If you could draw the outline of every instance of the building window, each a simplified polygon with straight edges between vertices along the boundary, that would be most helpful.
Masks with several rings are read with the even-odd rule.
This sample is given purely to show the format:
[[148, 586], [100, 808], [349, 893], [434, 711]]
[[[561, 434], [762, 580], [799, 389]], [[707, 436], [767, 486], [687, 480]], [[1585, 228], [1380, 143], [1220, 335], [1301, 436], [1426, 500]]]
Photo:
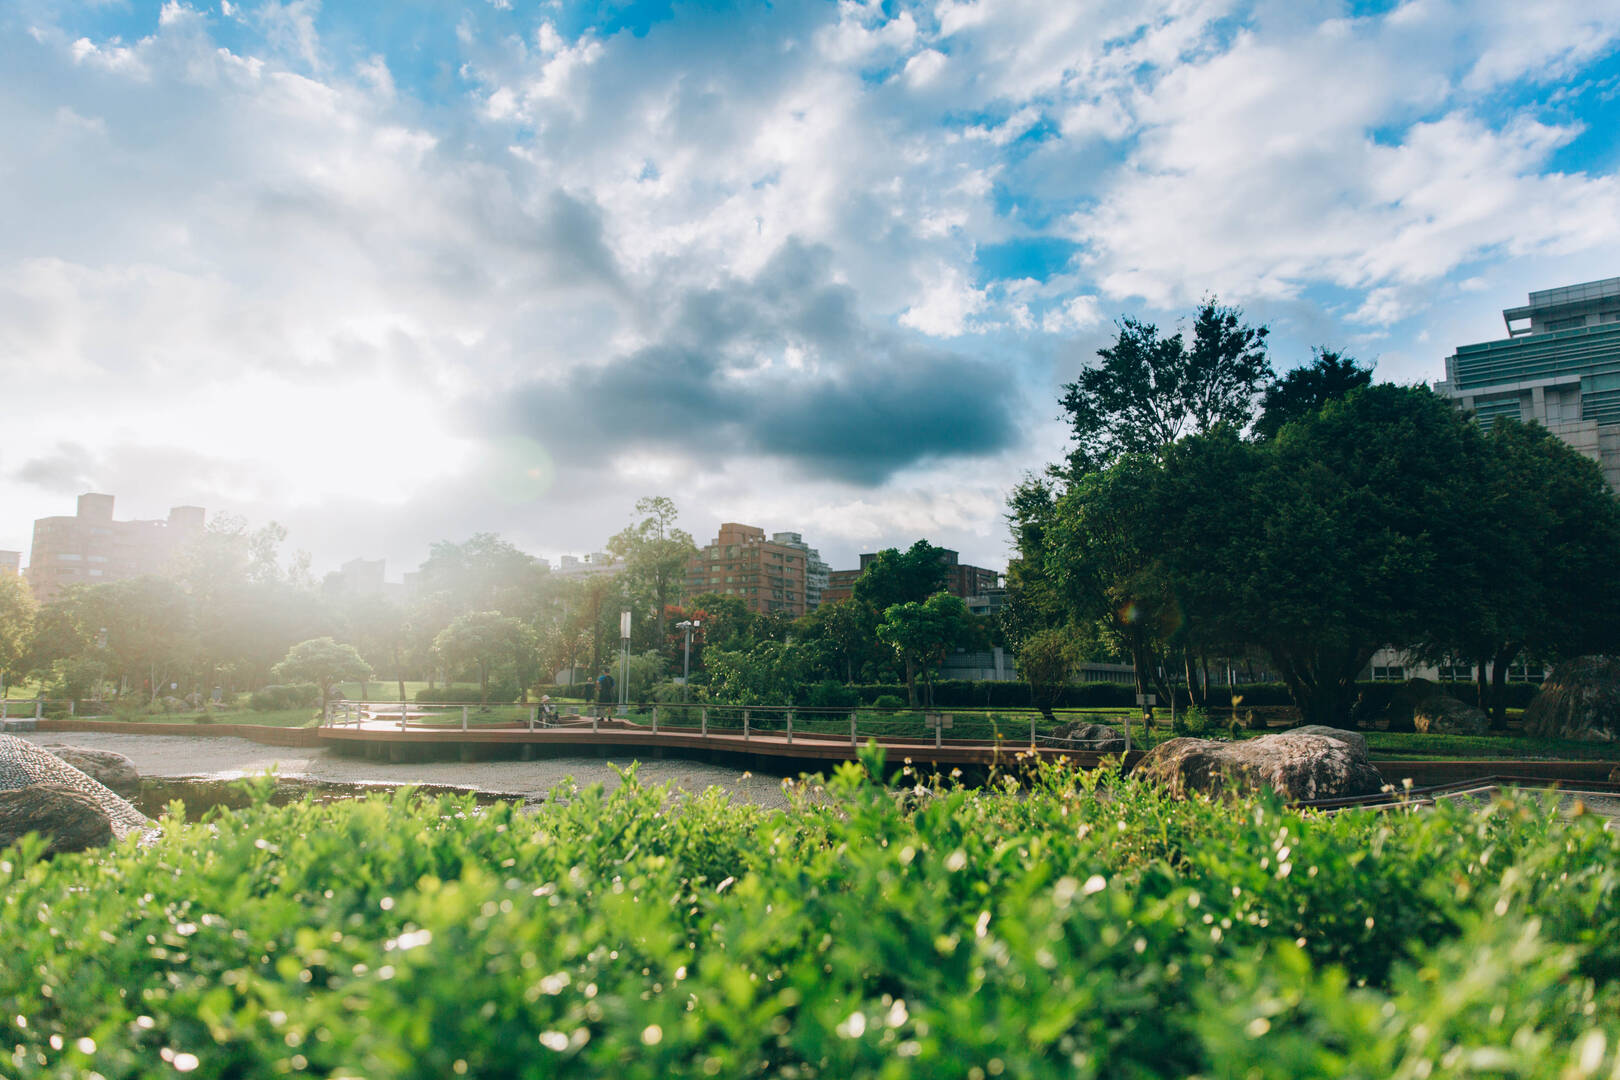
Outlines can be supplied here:
[[1372, 676], [1375, 681], [1404, 681], [1405, 677], [1403, 666], [1374, 666], [1372, 670]]
[[1545, 324], [1548, 332], [1586, 326], [1586, 315], [1581, 315], [1557, 320], [1550, 320]]
[[58, 553], [57, 558], [60, 561], [81, 561], [83, 557], [78, 553]]

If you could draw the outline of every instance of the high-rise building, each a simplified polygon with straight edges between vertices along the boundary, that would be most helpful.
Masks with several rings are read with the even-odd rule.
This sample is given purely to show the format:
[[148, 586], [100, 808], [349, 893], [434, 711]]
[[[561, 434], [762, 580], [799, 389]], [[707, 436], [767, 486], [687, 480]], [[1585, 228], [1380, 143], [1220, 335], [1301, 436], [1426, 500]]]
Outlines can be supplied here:
[[328, 596], [335, 598], [348, 598], [384, 595], [388, 591], [385, 576], [386, 561], [382, 559], [370, 560], [355, 558], [341, 565], [340, 569], [327, 574], [323, 581], [323, 589]]
[[1508, 337], [1478, 344], [1460, 346], [1446, 361], [1446, 379], [1434, 388], [1474, 414], [1486, 427], [1501, 417], [1538, 422], [1574, 448], [1597, 461], [1611, 487], [1620, 492], [1620, 277], [1529, 293], [1527, 305], [1502, 311]]
[[723, 523], [716, 538], [688, 561], [686, 585], [688, 597], [708, 592], [740, 597], [751, 611], [759, 614], [778, 613], [797, 618], [807, 612], [805, 596], [809, 549], [769, 540], [762, 528], [735, 523]]
[[623, 560], [607, 552], [595, 552], [580, 558], [570, 555], [561, 556], [557, 568], [551, 572], [561, 577], [568, 578], [615, 575], [623, 570], [626, 564]]
[[807, 612], [812, 611], [821, 604], [823, 593], [829, 582], [830, 567], [821, 558], [818, 550], [808, 546], [799, 532], [783, 532], [771, 533], [771, 542], [799, 550], [806, 558], [805, 593], [805, 607]]
[[113, 520], [114, 495], [89, 493], [79, 496], [76, 515], [49, 517], [35, 520], [27, 577], [36, 598], [42, 603], [52, 602], [68, 585], [103, 582], [171, 572], [176, 554], [204, 532], [205, 509], [187, 505], [171, 509], [167, 519], [120, 521]]

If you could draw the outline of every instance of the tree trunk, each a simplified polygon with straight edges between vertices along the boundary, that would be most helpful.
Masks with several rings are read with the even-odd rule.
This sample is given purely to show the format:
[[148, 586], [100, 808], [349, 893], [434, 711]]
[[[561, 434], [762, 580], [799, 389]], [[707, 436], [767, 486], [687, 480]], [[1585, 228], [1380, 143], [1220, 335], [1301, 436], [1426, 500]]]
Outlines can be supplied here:
[[480, 662], [479, 666], [480, 682], [480, 705], [487, 705], [488, 671], [488, 664], [484, 662]]
[[918, 705], [915, 683], [915, 662], [909, 657], [905, 660], [908, 695], [908, 704], [914, 708]]
[[1493, 663], [1491, 700], [1489, 712], [1491, 730], [1501, 732], [1506, 730], [1506, 686], [1509, 667], [1523, 647], [1521, 643], [1508, 642], [1498, 649]]
[[1481, 654], [1476, 660], [1476, 706], [1482, 709], [1488, 708], [1489, 698], [1487, 688], [1488, 684], [1486, 671], [1489, 661], [1487, 655]]

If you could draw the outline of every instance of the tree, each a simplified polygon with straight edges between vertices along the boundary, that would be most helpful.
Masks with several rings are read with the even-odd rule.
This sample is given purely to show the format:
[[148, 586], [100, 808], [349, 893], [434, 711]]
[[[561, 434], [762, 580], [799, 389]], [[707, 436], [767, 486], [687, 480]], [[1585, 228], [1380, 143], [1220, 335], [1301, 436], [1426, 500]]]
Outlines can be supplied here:
[[1254, 424], [1252, 433], [1259, 439], [1273, 439], [1284, 424], [1298, 420], [1318, 411], [1329, 402], [1347, 397], [1352, 391], [1371, 385], [1373, 374], [1372, 367], [1361, 367], [1353, 358], [1323, 347], [1317, 347], [1311, 363], [1291, 370], [1267, 387], [1261, 400], [1261, 414]]
[[946, 549], [936, 547], [924, 539], [919, 539], [905, 553], [893, 548], [881, 550], [854, 583], [853, 596], [877, 613], [882, 613], [895, 604], [920, 603], [944, 586], [947, 574]]
[[372, 670], [352, 645], [338, 642], [329, 636], [300, 642], [291, 647], [283, 660], [272, 668], [273, 677], [284, 682], [316, 684], [320, 690], [320, 702], [323, 715], [331, 696], [332, 687], [342, 682], [362, 680], [370, 677]]
[[547, 572], [539, 561], [494, 533], [477, 533], [461, 544], [441, 540], [431, 546], [428, 559], [419, 567], [424, 590], [448, 594], [455, 612], [494, 610], [515, 614], [530, 608], [533, 592]]
[[105, 639], [108, 656], [125, 683], [144, 682], [150, 701], [157, 701], [182, 672], [193, 670], [198, 647], [189, 601], [179, 583], [163, 578], [146, 576], [71, 590], [80, 628], [93, 640]]
[[1069, 634], [1059, 629], [1045, 629], [1026, 636], [1016, 654], [1018, 670], [1030, 687], [1032, 702], [1049, 722], [1055, 720], [1053, 709], [1079, 660], [1073, 640]]
[[877, 644], [876, 631], [877, 620], [871, 608], [854, 597], [822, 604], [799, 621], [799, 630], [804, 639], [825, 641], [829, 659], [845, 683], [854, 683], [856, 670], [870, 658]]
[[1207, 298], [1195, 313], [1191, 343], [1185, 341], [1181, 332], [1164, 338], [1155, 325], [1128, 318], [1120, 320], [1115, 343], [1098, 351], [1102, 365], [1082, 370], [1075, 382], [1066, 384], [1061, 402], [1069, 418], [1075, 445], [1069, 456], [1069, 475], [1074, 477], [1103, 468], [1121, 454], [1153, 452], [1187, 435], [1209, 431], [1224, 423], [1241, 430], [1252, 420], [1256, 396], [1272, 373], [1264, 350], [1268, 329], [1241, 323], [1241, 308], [1220, 306], [1214, 298]]
[[920, 669], [924, 676], [929, 706], [933, 704], [933, 670], [950, 650], [974, 643], [979, 639], [980, 627], [961, 599], [940, 591], [921, 603], [914, 601], [892, 605], [886, 611], [876, 630], [878, 638], [893, 649], [897, 657], [905, 665], [909, 704], [917, 706], [916, 677]]
[[457, 617], [434, 638], [434, 650], [451, 669], [476, 666], [479, 676], [481, 703], [487, 703], [490, 671], [499, 664], [515, 664], [521, 652], [535, 650], [532, 632], [517, 619], [494, 611], [466, 613]]
[[608, 550], [625, 561], [624, 577], [628, 592], [637, 596], [644, 614], [650, 606], [654, 624], [652, 641], [661, 645], [666, 639], [666, 608], [682, 599], [687, 563], [698, 550], [690, 534], [675, 527], [678, 512], [673, 501], [666, 497], [654, 496], [641, 498], [635, 505], [636, 513], [644, 515], [641, 521], [626, 528], [609, 540]]
[[0, 697], [4, 696], [8, 679], [14, 679], [19, 671], [31, 640], [37, 606], [30, 590], [24, 580], [17, 575], [0, 572]]

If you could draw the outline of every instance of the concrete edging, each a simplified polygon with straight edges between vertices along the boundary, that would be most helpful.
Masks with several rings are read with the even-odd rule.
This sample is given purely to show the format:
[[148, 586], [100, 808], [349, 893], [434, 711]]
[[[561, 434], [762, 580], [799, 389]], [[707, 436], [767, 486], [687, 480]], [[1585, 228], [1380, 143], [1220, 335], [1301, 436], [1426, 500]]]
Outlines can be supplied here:
[[154, 723], [123, 721], [104, 721], [58, 718], [46, 718], [38, 721], [36, 730], [40, 732], [99, 732], [116, 734], [197, 736], [206, 737], [238, 737], [265, 745], [314, 748], [323, 745], [316, 728], [287, 728], [263, 725], [233, 724]]

